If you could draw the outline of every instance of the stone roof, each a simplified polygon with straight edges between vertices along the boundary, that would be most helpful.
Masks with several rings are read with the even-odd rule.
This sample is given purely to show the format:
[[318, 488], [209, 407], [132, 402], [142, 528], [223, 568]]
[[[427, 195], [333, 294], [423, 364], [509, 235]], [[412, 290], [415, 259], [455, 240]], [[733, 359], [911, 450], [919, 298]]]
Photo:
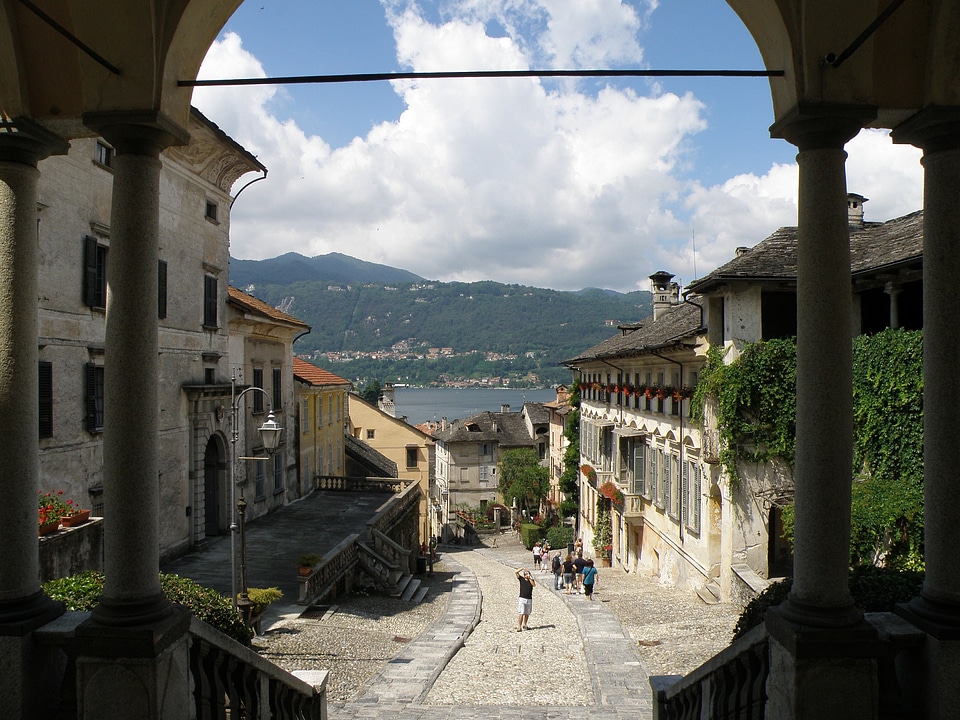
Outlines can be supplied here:
[[621, 332], [574, 357], [563, 361], [563, 365], [576, 365], [583, 362], [604, 358], [642, 355], [652, 351], [666, 349], [677, 345], [684, 340], [693, 338], [704, 331], [703, 319], [698, 297], [692, 297], [689, 302], [675, 305], [667, 309], [657, 320], [649, 319], [642, 322], [619, 326]]
[[345, 454], [368, 470], [370, 477], [398, 478], [398, 468], [396, 462], [388, 458], [377, 450], [361, 440], [356, 438], [349, 434], [345, 434]]
[[550, 413], [545, 403], [535, 402], [530, 401], [523, 404], [523, 411], [533, 425], [549, 423]]
[[446, 443], [469, 442], [487, 442], [496, 443], [501, 447], [531, 447], [535, 441], [529, 433], [524, 418], [520, 412], [497, 412], [485, 411], [462, 420], [455, 420], [445, 429], [435, 430], [433, 436], [438, 440]]
[[267, 303], [232, 286], [228, 286], [228, 302], [246, 312], [264, 317], [277, 322], [285, 323], [309, 330], [310, 326], [304, 322], [271, 306]]
[[[851, 271], [854, 276], [872, 273], [905, 264], [918, 263], [922, 257], [923, 236], [922, 232], [923, 212], [919, 211], [881, 223], [865, 223], [862, 227], [850, 228]], [[795, 284], [797, 273], [797, 227], [782, 227], [752, 248], [700, 279], [691, 283], [688, 288], [699, 293], [709, 292], [730, 281], [743, 280], [757, 281], [768, 280], [780, 280]]]
[[341, 385], [352, 386], [351, 382], [340, 377], [328, 371], [318, 367], [295, 356], [293, 358], [293, 371], [295, 378], [312, 386]]

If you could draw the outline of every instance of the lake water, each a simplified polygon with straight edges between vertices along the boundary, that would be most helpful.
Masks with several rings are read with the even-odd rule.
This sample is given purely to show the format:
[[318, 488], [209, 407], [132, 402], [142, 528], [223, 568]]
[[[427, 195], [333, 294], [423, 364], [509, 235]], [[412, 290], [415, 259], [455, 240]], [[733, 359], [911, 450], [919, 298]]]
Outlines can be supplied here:
[[406, 416], [409, 423], [414, 425], [424, 422], [434, 420], [438, 421], [445, 417], [449, 421], [466, 418], [483, 411], [500, 411], [503, 404], [509, 405], [512, 412], [520, 411], [524, 402], [547, 402], [556, 400], [556, 391], [552, 389], [494, 389], [472, 388], [415, 388], [401, 387], [395, 389], [396, 417]]

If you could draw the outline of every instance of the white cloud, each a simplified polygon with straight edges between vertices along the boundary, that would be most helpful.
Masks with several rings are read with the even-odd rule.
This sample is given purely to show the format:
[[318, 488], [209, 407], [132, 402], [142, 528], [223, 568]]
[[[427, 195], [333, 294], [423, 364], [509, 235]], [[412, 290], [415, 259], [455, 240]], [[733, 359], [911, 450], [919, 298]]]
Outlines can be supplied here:
[[[289, 96], [277, 87], [196, 89], [193, 103], [268, 166], [268, 179], [247, 189], [232, 211], [232, 256], [261, 259], [292, 251], [311, 256], [335, 251], [401, 268], [437, 280], [494, 280], [566, 289], [596, 286], [627, 290], [647, 287], [646, 276], [660, 268], [675, 273], [686, 282], [694, 277], [693, 233], [696, 237], [696, 271], [701, 276], [731, 258], [737, 245], [753, 245], [780, 225], [796, 223], [797, 165], [774, 165], [764, 175], [743, 174], [710, 188], [689, 179], [696, 171], [687, 152], [695, 135], [705, 128], [704, 107], [694, 96], [652, 92], [649, 96], [610, 87], [589, 94], [574, 83], [545, 84], [533, 79], [510, 80], [404, 81], [393, 84], [405, 107], [398, 120], [380, 123], [345, 147], [335, 148], [282, 117]], [[428, 21], [409, 0], [385, 1], [400, 63], [417, 71], [537, 67], [546, 57], [558, 65], [639, 62], [643, 53], [635, 37], [647, 18], [615, 0], [471, 0], [449, 8], [441, 21]], [[892, 145], [882, 132], [865, 132], [849, 144], [849, 187], [871, 199], [867, 219], [885, 219], [919, 208], [919, 153]], [[227, 34], [210, 48], [200, 77], [265, 76], [262, 66], [235, 34]], [[489, 33], [492, 21], [505, 32]]]

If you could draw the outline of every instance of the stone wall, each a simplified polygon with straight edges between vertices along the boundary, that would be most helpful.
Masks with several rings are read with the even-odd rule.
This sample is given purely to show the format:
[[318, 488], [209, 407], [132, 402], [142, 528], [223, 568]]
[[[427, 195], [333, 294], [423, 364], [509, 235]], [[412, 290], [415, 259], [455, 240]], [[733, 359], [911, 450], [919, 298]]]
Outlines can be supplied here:
[[39, 538], [40, 578], [42, 583], [50, 580], [69, 576], [88, 570], [103, 571], [103, 518], [93, 518], [88, 522], [73, 528], [63, 528], [52, 534]]

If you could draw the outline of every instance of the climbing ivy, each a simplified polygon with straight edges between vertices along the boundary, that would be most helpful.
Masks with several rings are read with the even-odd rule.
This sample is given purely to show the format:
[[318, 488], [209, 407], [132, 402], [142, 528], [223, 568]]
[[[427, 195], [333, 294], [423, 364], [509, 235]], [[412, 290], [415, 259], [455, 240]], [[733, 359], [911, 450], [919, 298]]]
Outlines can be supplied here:
[[[854, 566], [878, 563], [882, 554], [884, 564], [914, 569], [922, 568], [922, 536], [923, 516], [922, 335], [921, 331], [887, 330], [876, 335], [856, 337], [853, 348], [853, 393], [855, 436], [855, 454], [852, 468], [851, 561]], [[763, 341], [747, 346], [735, 363], [724, 364], [724, 353], [718, 348], [710, 349], [693, 400], [694, 415], [703, 423], [708, 396], [716, 399], [720, 444], [720, 458], [734, 487], [740, 483], [737, 462], [763, 462], [777, 457], [793, 465], [796, 409], [796, 348], [794, 339]], [[792, 508], [785, 508], [783, 519], [788, 539], [792, 539]]]
[[727, 472], [732, 485], [737, 486], [741, 480], [736, 466], [738, 461], [761, 462], [780, 457], [792, 465], [794, 453], [796, 406], [796, 348], [794, 339], [778, 339], [759, 342], [746, 346], [737, 360], [730, 364], [723, 364], [724, 354], [719, 348], [711, 348], [694, 394], [694, 411], [702, 422], [707, 395], [717, 400], [717, 423], [720, 434], [720, 460]]
[[561, 517], [567, 517], [576, 515], [579, 508], [579, 490], [580, 432], [579, 428], [580, 412], [580, 386], [579, 381], [574, 383], [568, 403], [573, 409], [567, 416], [564, 429], [564, 435], [568, 442], [563, 458], [564, 469], [559, 479], [558, 485], [565, 498], [561, 503], [559, 509]]

